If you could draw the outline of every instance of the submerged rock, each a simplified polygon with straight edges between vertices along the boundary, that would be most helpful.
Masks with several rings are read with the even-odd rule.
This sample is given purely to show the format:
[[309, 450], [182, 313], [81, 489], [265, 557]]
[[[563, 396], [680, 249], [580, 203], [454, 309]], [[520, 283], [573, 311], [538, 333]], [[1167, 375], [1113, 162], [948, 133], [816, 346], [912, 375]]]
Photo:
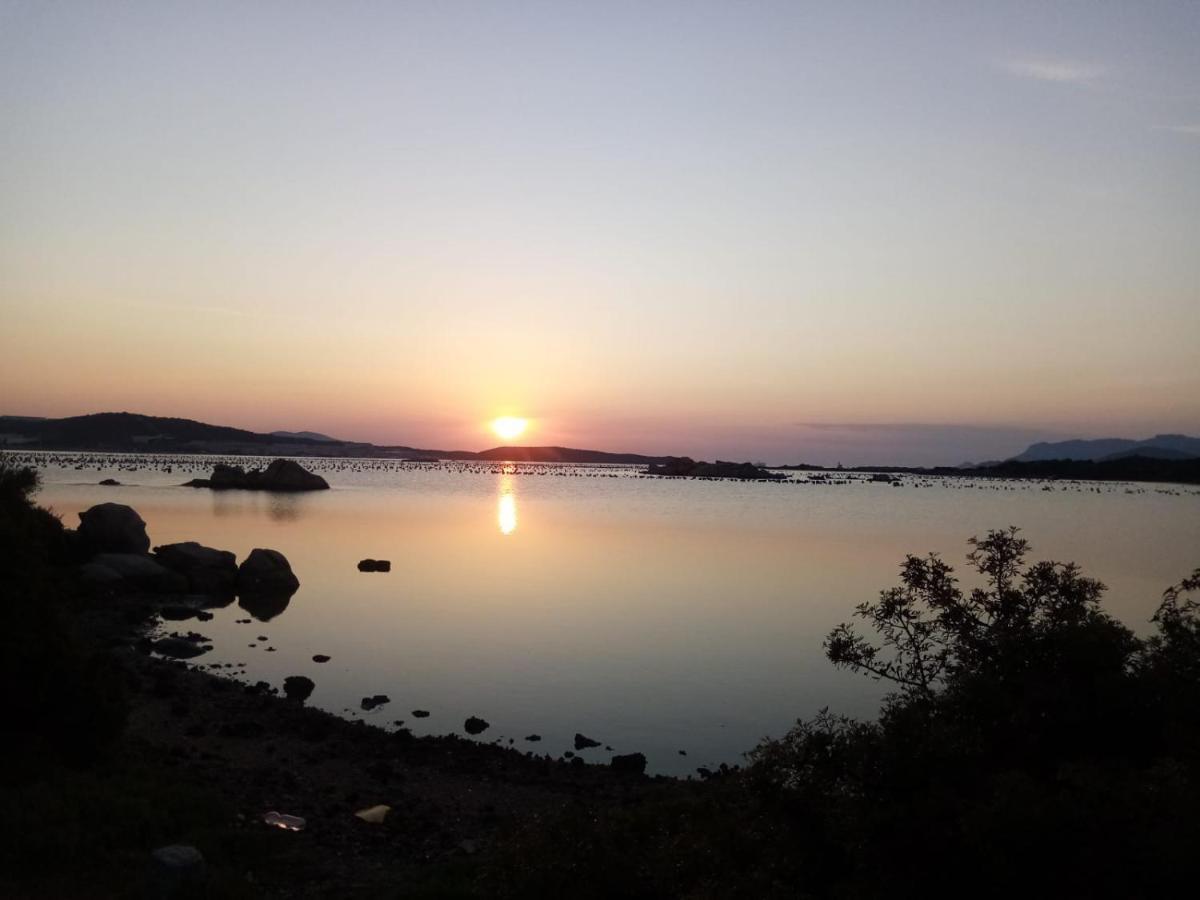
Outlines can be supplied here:
[[370, 697], [363, 697], [360, 703], [362, 710], [369, 711], [390, 702], [390, 698], [386, 695], [382, 694], [378, 694]]
[[121, 484], [119, 481], [111, 478], [106, 478], [97, 483], [101, 486], [120, 486]]
[[79, 514], [80, 522], [78, 533], [82, 543], [90, 552], [135, 553], [146, 553], [150, 547], [150, 540], [146, 532], [146, 524], [137, 512], [127, 505], [112, 503], [102, 503], [94, 506]]
[[357, 567], [360, 572], [390, 572], [391, 568], [391, 562], [386, 560], [362, 559], [358, 564]]
[[428, 710], [419, 709], [415, 710], [412, 710], [411, 714], [416, 718], [426, 718], [430, 716], [430, 712]]
[[317, 654], [312, 657], [313, 662], [318, 663], [325, 663], [329, 661], [331, 657], [327, 655], [321, 654]]
[[471, 716], [465, 721], [464, 726], [465, 731], [470, 735], [477, 735], [488, 729], [491, 725], [487, 721], [475, 716]]

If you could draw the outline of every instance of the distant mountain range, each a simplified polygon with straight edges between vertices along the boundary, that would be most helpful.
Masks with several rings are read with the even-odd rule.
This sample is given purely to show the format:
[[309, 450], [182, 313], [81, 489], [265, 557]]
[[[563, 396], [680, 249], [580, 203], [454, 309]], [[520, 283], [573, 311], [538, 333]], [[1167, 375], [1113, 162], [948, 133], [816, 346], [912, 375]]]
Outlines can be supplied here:
[[1023, 453], [1011, 459], [1018, 462], [1036, 462], [1052, 460], [1075, 460], [1108, 461], [1137, 456], [1147, 458], [1170, 460], [1179, 460], [1200, 458], [1200, 438], [1177, 434], [1162, 434], [1143, 440], [1112, 438], [1033, 443]]
[[262, 433], [179, 418], [157, 417], [123, 412], [103, 413], [56, 419], [0, 415], [0, 446], [12, 449], [81, 450], [120, 452], [168, 452], [303, 456], [358, 456], [426, 460], [455, 460], [602, 463], [637, 465], [662, 464], [668, 457], [557, 447], [499, 447], [483, 451], [439, 450], [344, 441], [320, 433], [308, 431]]

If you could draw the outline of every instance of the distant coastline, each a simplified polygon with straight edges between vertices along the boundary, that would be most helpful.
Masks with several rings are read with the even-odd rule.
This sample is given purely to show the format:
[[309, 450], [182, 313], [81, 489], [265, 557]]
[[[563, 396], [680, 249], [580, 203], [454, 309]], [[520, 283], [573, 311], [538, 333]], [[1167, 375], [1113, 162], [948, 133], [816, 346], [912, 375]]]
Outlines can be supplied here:
[[[553, 446], [503, 446], [480, 451], [432, 449], [339, 440], [313, 432], [256, 432], [184, 419], [121, 412], [92, 414], [58, 419], [0, 415], [0, 451], [56, 451], [282, 457], [349, 457], [425, 461], [462, 461], [634, 465], [651, 468], [678, 465], [686, 456], [628, 453]], [[811, 464], [756, 465], [775, 471], [848, 472], [1018, 479], [1108, 480], [1192, 484], [1200, 484], [1200, 454], [1190, 455], [1200, 439], [1179, 435], [1160, 435], [1144, 441], [1117, 439], [1039, 444], [1008, 460], [974, 465], [923, 467], [890, 465], [826, 466]], [[1064, 454], [1060, 459], [1052, 456], [1056, 450]]]

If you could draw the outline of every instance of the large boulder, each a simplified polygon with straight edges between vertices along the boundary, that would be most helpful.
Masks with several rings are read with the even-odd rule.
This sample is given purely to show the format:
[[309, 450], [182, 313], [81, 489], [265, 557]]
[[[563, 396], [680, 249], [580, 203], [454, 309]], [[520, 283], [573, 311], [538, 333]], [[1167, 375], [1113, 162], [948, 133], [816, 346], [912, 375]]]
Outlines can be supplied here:
[[124, 582], [142, 590], [159, 593], [182, 593], [187, 590], [188, 582], [184, 576], [165, 567], [148, 555], [135, 553], [101, 553], [93, 557], [84, 576], [107, 570], [116, 573]]
[[216, 464], [209, 480], [209, 486], [216, 488], [236, 488], [243, 487], [247, 476], [242, 467], [223, 464]]
[[265, 471], [257, 473], [258, 489], [281, 491], [304, 491], [328, 489], [329, 485], [324, 478], [308, 471], [295, 461], [281, 458], [270, 463]]
[[157, 560], [170, 569], [186, 577], [190, 593], [215, 596], [229, 596], [235, 592], [238, 573], [236, 558], [232, 552], [206, 547], [196, 542], [183, 542], [156, 547], [154, 553]]
[[276, 550], [257, 548], [251, 552], [238, 569], [237, 578], [237, 590], [240, 597], [289, 597], [299, 588], [299, 582], [285, 556]]
[[79, 514], [80, 522], [78, 533], [82, 542], [87, 549], [93, 552], [131, 553], [146, 553], [150, 547], [150, 540], [147, 534], [145, 521], [129, 506], [113, 503], [102, 503], [94, 506]]

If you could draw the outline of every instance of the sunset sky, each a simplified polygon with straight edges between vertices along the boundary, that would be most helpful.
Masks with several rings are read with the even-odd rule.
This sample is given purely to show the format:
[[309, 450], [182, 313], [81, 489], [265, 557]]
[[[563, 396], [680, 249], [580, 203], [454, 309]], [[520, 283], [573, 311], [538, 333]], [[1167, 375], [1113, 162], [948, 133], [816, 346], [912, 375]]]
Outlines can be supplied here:
[[0, 413], [59, 416], [118, 409], [262, 429], [313, 429], [348, 438], [426, 447], [480, 449], [498, 443], [485, 424], [500, 414], [531, 419], [521, 442], [770, 461], [948, 463], [1014, 454], [1035, 438], [1200, 432], [1200, 3], [386, 3], [0, 3]]

